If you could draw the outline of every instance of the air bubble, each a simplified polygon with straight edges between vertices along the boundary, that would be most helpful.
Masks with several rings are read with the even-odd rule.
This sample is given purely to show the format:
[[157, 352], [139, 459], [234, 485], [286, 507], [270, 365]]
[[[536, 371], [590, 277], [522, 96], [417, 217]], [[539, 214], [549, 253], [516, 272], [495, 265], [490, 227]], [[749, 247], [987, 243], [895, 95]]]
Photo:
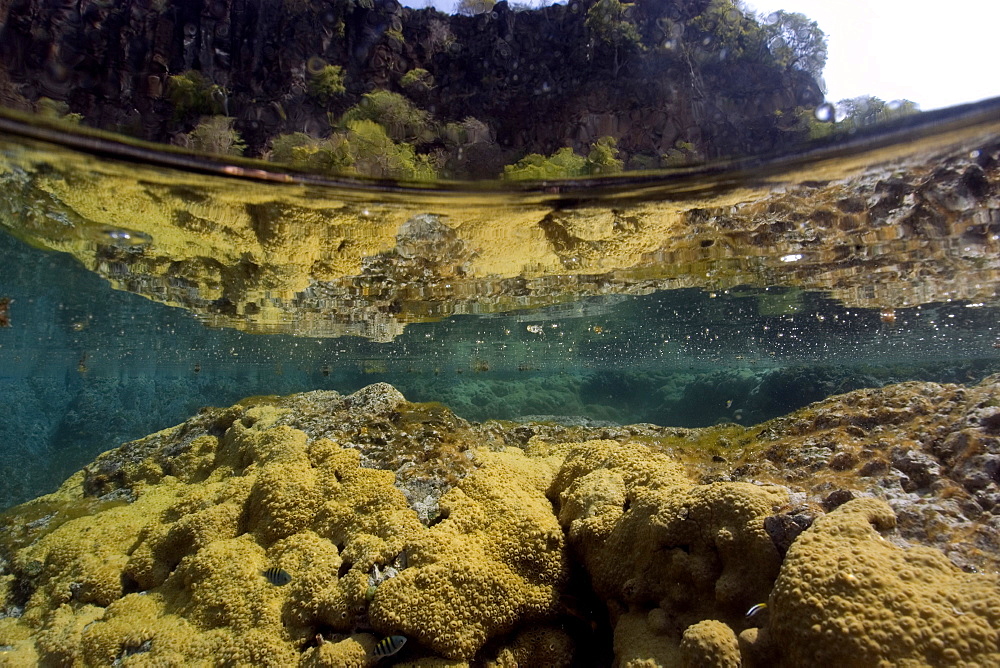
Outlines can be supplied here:
[[307, 61], [306, 67], [307, 71], [310, 75], [318, 75], [326, 65], [326, 61], [322, 58], [317, 56], [312, 56]]
[[815, 108], [814, 115], [817, 120], [821, 122], [833, 122], [835, 115], [835, 107], [830, 103], [823, 103]]

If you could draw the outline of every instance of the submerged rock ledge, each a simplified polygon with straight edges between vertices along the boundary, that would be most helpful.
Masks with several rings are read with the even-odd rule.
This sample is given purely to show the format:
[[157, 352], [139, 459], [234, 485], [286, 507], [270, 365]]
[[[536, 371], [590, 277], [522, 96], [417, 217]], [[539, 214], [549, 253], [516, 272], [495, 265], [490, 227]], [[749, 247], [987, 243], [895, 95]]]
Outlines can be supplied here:
[[[377, 383], [346, 397], [330, 391], [248, 399], [228, 408], [206, 410], [186, 422], [109, 451], [68, 480], [59, 491], [9, 510], [0, 529], [0, 657], [6, 665], [373, 665], [375, 642], [394, 633], [409, 639], [395, 659], [428, 665], [759, 665], [996, 664], [1000, 609], [1000, 520], [1000, 375], [973, 387], [915, 382], [840, 395], [755, 427], [730, 425], [688, 430], [643, 424], [619, 427], [497, 422], [470, 424], [439, 404], [412, 404], [390, 385]], [[263, 577], [266, 569], [282, 569], [291, 579]], [[762, 612], [746, 617], [749, 607], [767, 602]]]

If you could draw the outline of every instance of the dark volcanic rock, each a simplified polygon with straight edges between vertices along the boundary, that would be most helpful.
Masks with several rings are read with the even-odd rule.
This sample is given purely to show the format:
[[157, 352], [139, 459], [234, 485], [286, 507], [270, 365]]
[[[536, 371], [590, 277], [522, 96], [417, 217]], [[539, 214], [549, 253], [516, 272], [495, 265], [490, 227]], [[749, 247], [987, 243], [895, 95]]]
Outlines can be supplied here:
[[[412, 10], [393, 0], [375, 0], [371, 9], [347, 0], [326, 2], [225, 0], [201, 1], [52, 3], [45, 0], [12, 0], [6, 12], [0, 3], [0, 65], [30, 102], [43, 96], [66, 102], [90, 124], [160, 141], [189, 128], [195, 117], [179, 119], [165, 96], [167, 77], [194, 69], [229, 92], [222, 105], [255, 155], [277, 134], [298, 131], [328, 133], [330, 120], [375, 87], [405, 92], [399, 81], [406, 72], [420, 67], [432, 74], [434, 85], [408, 94], [443, 123], [474, 116], [490, 125], [499, 145], [516, 157], [528, 152], [549, 152], [568, 145], [585, 154], [591, 142], [608, 134], [618, 139], [624, 158], [641, 152], [655, 158], [687, 141], [704, 157], [767, 152], [795, 138], [778, 124], [779, 117], [792, 118], [795, 107], [819, 104], [823, 94], [809, 74], [777, 65], [766, 49], [734, 57], [701, 33], [692, 20], [707, 8], [707, 1], [651, 0], [636, 5], [632, 16], [644, 48], [627, 54], [600, 42], [586, 28], [587, 2], [514, 12], [504, 1], [478, 16], [448, 16], [432, 9]], [[327, 63], [344, 67], [348, 94], [324, 105], [307, 96], [308, 71]], [[663, 47], [663, 24], [680, 29], [672, 49]], [[968, 191], [975, 193], [976, 177], [970, 174]]]

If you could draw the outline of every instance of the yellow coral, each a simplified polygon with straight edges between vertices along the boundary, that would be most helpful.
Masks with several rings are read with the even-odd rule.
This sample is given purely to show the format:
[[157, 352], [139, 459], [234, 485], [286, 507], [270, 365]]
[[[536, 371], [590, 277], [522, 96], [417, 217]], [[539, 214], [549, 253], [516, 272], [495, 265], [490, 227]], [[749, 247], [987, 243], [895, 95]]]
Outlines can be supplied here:
[[997, 576], [961, 572], [939, 551], [918, 547], [903, 550], [883, 539], [876, 529], [890, 529], [896, 518], [887, 504], [874, 498], [848, 501], [833, 512], [817, 519], [790, 547], [769, 603], [770, 625], [761, 630], [759, 641], [768, 644], [780, 654], [783, 666], [816, 665], [862, 666], [915, 664], [930, 665], [1000, 665], [996, 631], [1000, 626], [1000, 593]]
[[36, 603], [46, 608], [68, 602], [89, 603], [106, 606], [123, 594], [121, 575], [128, 558], [127, 554], [141, 528], [148, 520], [149, 514], [156, 515], [172, 497], [165, 485], [163, 495], [147, 494], [131, 505], [108, 508], [96, 515], [89, 515], [65, 522], [53, 531], [17, 553], [15, 561], [21, 571], [41, 571], [35, 582], [36, 588], [25, 614], [31, 619]]
[[688, 627], [684, 632], [680, 645], [683, 665], [692, 668], [739, 668], [741, 661], [740, 651], [736, 635], [730, 627], [718, 620], [704, 620]]
[[323, 500], [323, 495], [314, 470], [306, 459], [303, 451], [303, 459], [291, 462], [266, 464], [258, 474], [252, 490], [247, 509], [248, 529], [254, 532], [265, 545], [302, 531], [311, 526]]
[[462, 660], [470, 659], [489, 638], [509, 631], [516, 623], [542, 617], [554, 609], [558, 586], [566, 576], [562, 534], [543, 491], [545, 476], [538, 473], [538, 465], [514, 448], [502, 453], [480, 453], [482, 466], [440, 500], [447, 519], [413, 537], [408, 548], [411, 566], [380, 586], [369, 610], [373, 621], [384, 628], [396, 630], [447, 657]]
[[[359, 451], [287, 426], [305, 422], [274, 398], [205, 414], [183, 428], [162, 431], [105, 456], [50, 497], [11, 511], [17, 528], [0, 535], [10, 575], [0, 576], [0, 604], [32, 591], [22, 617], [0, 620], [2, 659], [9, 664], [106, 665], [117, 661], [147, 665], [372, 665], [375, 640], [398, 632], [409, 639], [399, 658], [425, 666], [491, 661], [496, 665], [557, 665], [572, 660], [571, 637], [549, 626], [559, 613], [575, 614], [571, 604], [560, 604], [571, 554], [580, 558], [598, 595], [607, 605], [619, 666], [736, 665], [739, 661], [780, 664], [999, 663], [994, 630], [1000, 627], [1000, 601], [996, 577], [960, 573], [939, 553], [924, 549], [902, 550], [882, 540], [874, 529], [893, 526], [893, 513], [884, 503], [858, 499], [821, 518], [792, 544], [782, 568], [762, 521], [788, 500], [786, 490], [739, 483], [693, 484], [674, 460], [643, 445], [602, 440], [573, 444], [532, 442], [528, 452], [467, 447], [461, 454], [464, 478], [439, 499], [440, 516], [425, 527], [398, 486], [407, 474], [363, 467]], [[769, 597], [767, 625], [741, 632], [746, 608]], [[374, 392], [367, 399], [385, 398], [392, 415], [406, 413], [397, 394]], [[269, 567], [286, 570], [291, 581], [278, 587], [260, 574]], [[98, 501], [82, 494], [97, 477], [101, 493], [126, 491]], [[581, 608], [581, 621], [600, 625], [604, 617]]]
[[110, 605], [100, 619], [89, 625], [83, 631], [81, 641], [83, 658], [86, 665], [106, 665], [131, 654], [142, 654], [147, 663], [163, 665], [205, 665], [212, 648], [209, 643], [200, 640], [198, 630], [184, 619], [175, 615], [163, 615], [163, 601], [155, 594], [144, 595], [130, 594]]
[[309, 640], [317, 626], [324, 624], [339, 630], [349, 630], [349, 624], [353, 621], [347, 599], [338, 581], [338, 574], [342, 561], [335, 545], [311, 531], [304, 531], [274, 544], [268, 552], [269, 563], [277, 565], [294, 574], [290, 583], [286, 586], [287, 596], [282, 609], [283, 623], [293, 635], [304, 641]]
[[688, 610], [701, 605], [690, 622], [698, 621], [698, 613], [709, 617], [716, 609], [733, 616], [766, 596], [780, 564], [777, 553], [763, 527], [763, 521], [787, 496], [782, 490], [739, 483], [695, 485], [686, 480], [679, 465], [643, 445], [591, 440], [572, 449], [553, 484], [551, 493], [560, 499], [560, 520], [568, 529], [571, 542], [578, 548], [600, 597], [653, 606], [662, 601], [668, 609]]
[[487, 668], [517, 668], [521, 666], [544, 666], [548, 668], [558, 668], [571, 665], [573, 654], [573, 640], [566, 632], [551, 627], [541, 626], [518, 633], [509, 646], [499, 651], [495, 659], [486, 663]]
[[[516, 448], [501, 454], [482, 452], [467, 466], [478, 469], [440, 501], [444, 520], [429, 528], [421, 524], [390, 472], [361, 467], [358, 452], [321, 437], [311, 442], [305, 433], [280, 422], [289, 410], [267, 401], [224, 410], [198, 424], [228, 426], [223, 436], [197, 436], [177, 447], [186, 430], [168, 430], [129, 445], [123, 455], [106, 454], [90, 478], [102, 476], [102, 492], [121, 485], [137, 491], [136, 501], [66, 522], [16, 554], [17, 571], [33, 578], [37, 588], [16, 628], [33, 628], [35, 651], [46, 660], [96, 666], [134, 655], [132, 661], [186, 664], [220, 661], [234, 664], [289, 665], [314, 645], [317, 629], [349, 632], [361, 624], [374, 626], [381, 635], [402, 632], [412, 641], [408, 650], [469, 659], [490, 639], [552, 613], [566, 570], [563, 535], [545, 493], [555, 470], [552, 460], [529, 458]], [[324, 643], [307, 651], [311, 662], [371, 660], [358, 654], [357, 645]], [[269, 567], [282, 568], [292, 576], [287, 586], [273, 586], [260, 572]], [[81, 492], [82, 479], [77, 479], [66, 503]], [[22, 641], [15, 629], [7, 632], [13, 643]]]
[[652, 627], [646, 615], [639, 612], [627, 612], [618, 617], [614, 630], [614, 644], [616, 663], [624, 668], [657, 668], [680, 665], [680, 654], [676, 640], [660, 633], [658, 629]]
[[371, 636], [366, 634], [348, 638], [337, 642], [323, 642], [305, 652], [299, 664], [300, 668], [365, 668], [372, 663], [371, 653], [375, 645], [375, 639]]

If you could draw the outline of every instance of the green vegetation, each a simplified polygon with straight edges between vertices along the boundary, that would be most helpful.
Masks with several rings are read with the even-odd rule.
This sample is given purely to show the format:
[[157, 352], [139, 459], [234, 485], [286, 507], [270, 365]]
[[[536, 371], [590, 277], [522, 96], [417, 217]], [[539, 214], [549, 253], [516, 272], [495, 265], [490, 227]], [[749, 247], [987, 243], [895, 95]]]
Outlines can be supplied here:
[[345, 173], [351, 171], [353, 157], [348, 139], [344, 134], [335, 134], [325, 139], [316, 139], [302, 133], [278, 136], [273, 142], [272, 159], [300, 168], [323, 173]]
[[815, 110], [804, 108], [797, 109], [797, 122], [800, 129], [807, 134], [810, 139], [817, 139], [835, 135], [854, 133], [861, 128], [882, 123], [899, 118], [919, 113], [918, 104], [908, 100], [886, 102], [877, 97], [867, 95], [839, 101], [836, 105], [826, 104]]
[[577, 154], [570, 147], [565, 147], [548, 157], [536, 153], [526, 156], [513, 165], [507, 165], [504, 169], [503, 178], [509, 180], [539, 180], [564, 178], [582, 176], [585, 159]]
[[233, 127], [234, 118], [217, 115], [201, 119], [194, 129], [185, 135], [189, 147], [195, 150], [222, 155], [241, 155], [246, 147], [240, 135]]
[[800, 13], [777, 11], [759, 18], [747, 12], [740, 0], [711, 0], [705, 11], [693, 20], [690, 26], [703, 35], [702, 46], [711, 46], [710, 53], [725, 54], [725, 59], [730, 60], [747, 58], [759, 61], [769, 53], [775, 64], [785, 68], [802, 70], [820, 81], [827, 58], [826, 36], [817, 23]]
[[670, 149], [660, 157], [660, 166], [666, 168], [679, 167], [692, 164], [701, 161], [702, 157], [698, 152], [693, 143], [679, 139], [674, 142], [674, 147]]
[[303, 169], [328, 173], [353, 174], [373, 177], [412, 180], [433, 180], [438, 176], [433, 164], [427, 156], [417, 154], [412, 145], [405, 143], [396, 143], [388, 135], [385, 128], [370, 119], [348, 121], [344, 131], [335, 133], [326, 139], [317, 139], [303, 133], [281, 135], [273, 140], [269, 159]]
[[406, 143], [397, 144], [389, 136], [383, 126], [370, 120], [357, 120], [348, 122], [348, 141], [353, 158], [351, 167], [360, 174], [384, 178], [423, 180], [433, 180], [437, 175], [433, 165], [427, 156], [417, 155], [411, 145]]
[[839, 121], [840, 124], [848, 124], [854, 127], [862, 127], [872, 125], [901, 117], [919, 113], [918, 105], [912, 101], [906, 100], [887, 102], [873, 96], [866, 95], [839, 101], [836, 106], [836, 113], [843, 116], [843, 120]]
[[340, 120], [340, 126], [347, 127], [351, 121], [367, 120], [382, 126], [394, 142], [424, 143], [433, 140], [434, 134], [430, 114], [426, 111], [418, 108], [402, 95], [384, 90], [377, 90], [364, 95], [360, 102], [343, 114]]
[[753, 15], [748, 14], [739, 2], [732, 0], [712, 0], [704, 12], [691, 22], [693, 28], [703, 34], [702, 44], [711, 47], [711, 53], [724, 53], [727, 60], [731, 59], [736, 60], [746, 58], [759, 59], [765, 52], [768, 36], [764, 28]]
[[642, 42], [636, 24], [630, 17], [634, 3], [623, 3], [618, 0], [598, 0], [588, 10], [585, 24], [588, 30], [602, 42], [612, 48], [614, 61], [613, 70], [616, 77], [622, 64], [621, 56], [627, 53], [644, 50]]
[[166, 97], [173, 104], [175, 119], [179, 119], [192, 115], [217, 115], [226, 113], [228, 94], [225, 88], [213, 83], [200, 72], [194, 70], [190, 70], [181, 74], [169, 76], [167, 80]]
[[307, 85], [307, 92], [310, 97], [323, 106], [327, 106], [332, 101], [346, 92], [345, 77], [342, 67], [337, 65], [326, 65], [311, 73]]
[[819, 27], [816, 21], [811, 20], [803, 14], [778, 11], [767, 16], [764, 20], [766, 26], [765, 33], [769, 36], [768, 47], [771, 54], [780, 65], [805, 71], [819, 81], [827, 60], [826, 35]]
[[[435, 140], [432, 119], [429, 113], [416, 107], [403, 96], [387, 91], [380, 90], [365, 94], [360, 102], [346, 111], [340, 118], [333, 122], [334, 134], [322, 140], [299, 132], [278, 136], [272, 142], [269, 159], [299, 168], [329, 173], [353, 174], [382, 178], [417, 180], [430, 180], [438, 177], [432, 158], [417, 153], [415, 146]], [[338, 66], [328, 79], [332, 80], [342, 75]], [[323, 71], [329, 71], [332, 66], [326, 66]], [[413, 79], [421, 79], [419, 72]]]
[[400, 30], [392, 29], [386, 30], [386, 37], [395, 42], [400, 46], [405, 45], [405, 38], [403, 34]]
[[400, 86], [410, 94], [422, 95], [428, 93], [434, 86], [434, 77], [426, 69], [420, 68], [413, 68], [405, 73], [400, 80]]
[[80, 124], [84, 118], [81, 114], [70, 112], [69, 106], [66, 102], [53, 100], [47, 97], [41, 97], [36, 102], [34, 106], [36, 113], [42, 117], [53, 120], [57, 120], [74, 124]]
[[546, 157], [539, 154], [531, 154], [523, 158], [513, 165], [507, 165], [504, 169], [503, 178], [507, 180], [543, 180], [612, 174], [622, 171], [623, 163], [618, 158], [617, 141], [611, 137], [603, 137], [591, 145], [591, 150], [586, 158], [577, 154], [570, 147], [565, 147]]
[[623, 170], [624, 162], [618, 158], [617, 140], [609, 135], [601, 138], [591, 146], [591, 150], [587, 157], [584, 171], [589, 175], [605, 175], [619, 173]]

